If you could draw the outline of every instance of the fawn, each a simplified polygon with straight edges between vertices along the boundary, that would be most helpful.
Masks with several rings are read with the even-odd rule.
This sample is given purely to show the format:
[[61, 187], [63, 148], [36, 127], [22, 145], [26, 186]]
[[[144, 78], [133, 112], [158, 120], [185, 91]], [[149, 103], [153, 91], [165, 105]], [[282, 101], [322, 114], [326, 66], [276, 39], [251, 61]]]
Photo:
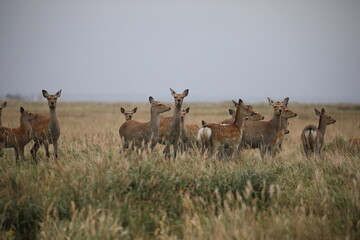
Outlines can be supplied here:
[[143, 123], [135, 120], [128, 120], [122, 124], [119, 130], [119, 134], [121, 139], [123, 143], [123, 150], [128, 148], [131, 143], [133, 148], [135, 146], [140, 147], [144, 144], [146, 145], [150, 143], [150, 147], [153, 152], [156, 145], [159, 140], [159, 135], [160, 121], [159, 114], [166, 112], [171, 110], [171, 108], [165, 105], [158, 101], [155, 101], [150, 95], [149, 100], [151, 104], [150, 113], [151, 111], [151, 118], [150, 122]]
[[27, 111], [22, 107], [20, 107], [20, 127], [16, 128], [11, 128], [0, 126], [0, 149], [5, 148], [14, 148], [15, 151], [16, 161], [18, 164], [19, 156], [20, 155], [22, 161], [26, 161], [24, 153], [24, 148], [27, 143], [31, 140], [31, 126], [29, 122], [30, 121], [37, 118], [37, 116]]
[[178, 147], [178, 143], [180, 139], [181, 135], [181, 109], [183, 102], [184, 98], [188, 95], [189, 91], [188, 89], [184, 90], [182, 94], [179, 94], [170, 88], [171, 94], [174, 98], [175, 109], [174, 110], [173, 116], [171, 119], [170, 127], [169, 132], [169, 136], [166, 140], [166, 144], [163, 153], [165, 155], [165, 159], [170, 157], [170, 148], [172, 144], [173, 146], [173, 156], [175, 160], [177, 152]]
[[46, 90], [42, 90], [43, 97], [47, 99], [50, 112], [50, 118], [41, 114], [35, 114], [37, 118], [29, 122], [32, 128], [33, 134], [33, 139], [35, 143], [31, 150], [32, 157], [36, 162], [36, 156], [37, 152], [42, 144], [44, 144], [47, 158], [51, 157], [50, 156], [49, 149], [49, 144], [53, 144], [55, 157], [58, 158], [58, 141], [60, 134], [60, 126], [59, 122], [57, 118], [56, 111], [57, 100], [61, 95], [61, 90], [54, 95], [50, 95]]
[[315, 114], [319, 117], [319, 123], [318, 127], [317, 127], [313, 125], [307, 125], [303, 130], [301, 134], [301, 138], [305, 154], [308, 159], [310, 158], [311, 152], [316, 153], [314, 154], [320, 155], [320, 153], [324, 143], [324, 137], [327, 124], [328, 125], [333, 124], [337, 121], [330, 116], [328, 114], [327, 116], [324, 108], [322, 108], [320, 113], [317, 109], [313, 109], [315, 110]]
[[[236, 114], [234, 123], [226, 125], [211, 123], [208, 124], [202, 121], [202, 127], [198, 132], [197, 138], [199, 142], [201, 142], [203, 150], [206, 148], [210, 148], [210, 156], [214, 155], [217, 150], [223, 156], [227, 155], [224, 150], [228, 148], [233, 152], [237, 153], [240, 144], [242, 139], [244, 119], [245, 116], [250, 116], [254, 114], [254, 112], [250, 106], [244, 106], [243, 102], [240, 98], [238, 102], [233, 101], [236, 108]], [[221, 152], [220, 146], [223, 150]]]

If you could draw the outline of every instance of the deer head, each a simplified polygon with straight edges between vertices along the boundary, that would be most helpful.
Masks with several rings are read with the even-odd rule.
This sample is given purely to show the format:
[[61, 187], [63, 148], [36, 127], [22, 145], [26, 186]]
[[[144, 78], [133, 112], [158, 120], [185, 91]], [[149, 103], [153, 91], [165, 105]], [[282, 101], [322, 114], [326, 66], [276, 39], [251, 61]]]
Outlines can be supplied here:
[[133, 110], [127, 111], [125, 109], [121, 107], [120, 109], [121, 113], [123, 113], [125, 115], [126, 121], [131, 120], [133, 116], [136, 112], [137, 111], [137, 107], [136, 106]]
[[175, 106], [180, 107], [181, 107], [183, 102], [184, 98], [188, 95], [189, 91], [188, 89], [184, 90], [185, 91], [181, 94], [176, 93], [175, 91], [170, 88], [171, 94], [174, 98], [175, 104]]
[[337, 121], [331, 117], [332, 116], [327, 115], [324, 108], [323, 109], [322, 107], [321, 112], [316, 109], [315, 110], [314, 108], [316, 115], [320, 117], [320, 122], [326, 125], [334, 124]]
[[57, 98], [59, 98], [61, 94], [61, 91], [63, 90], [58, 91], [56, 94], [52, 95], [48, 94], [49, 93], [45, 90], [42, 90], [42, 93], [44, 97], [48, 100], [48, 104], [51, 109], [55, 109], [56, 108]]

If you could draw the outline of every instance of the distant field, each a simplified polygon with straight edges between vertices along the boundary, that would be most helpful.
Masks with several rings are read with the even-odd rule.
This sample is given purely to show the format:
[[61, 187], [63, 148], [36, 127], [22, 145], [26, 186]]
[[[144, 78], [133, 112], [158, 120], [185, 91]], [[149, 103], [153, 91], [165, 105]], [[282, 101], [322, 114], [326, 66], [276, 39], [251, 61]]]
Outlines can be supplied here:
[[[298, 114], [297, 118], [290, 119], [289, 132], [286, 136], [282, 152], [275, 158], [260, 159], [258, 150], [247, 150], [237, 159], [221, 161], [214, 158], [206, 159], [193, 150], [182, 153], [176, 160], [166, 161], [162, 154], [163, 145], [158, 145], [153, 155], [129, 153], [124, 156], [119, 156], [120, 144], [118, 129], [125, 119], [120, 112], [120, 106], [129, 110], [138, 106], [134, 119], [141, 121], [149, 121], [149, 103], [118, 103], [64, 102], [60, 98], [56, 109], [61, 128], [59, 159], [46, 159], [43, 146], [38, 154], [40, 160], [38, 166], [31, 163], [30, 149], [32, 142], [27, 145], [26, 156], [30, 161], [16, 166], [12, 149], [4, 149], [4, 156], [0, 160], [0, 239], [13, 239], [17, 237], [47, 239], [257, 239], [360, 239], [360, 149], [347, 142], [349, 138], [360, 138], [360, 105], [340, 104], [332, 105], [292, 103], [290, 98], [289, 108]], [[306, 124], [319, 124], [313, 109], [323, 108], [338, 122], [327, 127], [325, 138], [325, 145], [322, 159], [316, 158], [308, 162], [301, 148], [300, 133]], [[212, 103], [188, 103], [185, 98], [184, 107], [191, 107], [185, 123], [200, 125], [202, 119], [208, 122], [219, 122], [229, 117], [227, 108], [233, 108], [232, 102]], [[28, 111], [49, 115], [47, 102], [31, 102], [9, 101], [2, 115], [3, 126], [19, 127], [19, 107], [23, 106]], [[271, 106], [264, 104], [252, 104], [269, 121], [272, 114]], [[163, 116], [171, 116], [171, 112]], [[172, 108], [174, 103], [168, 103]]]

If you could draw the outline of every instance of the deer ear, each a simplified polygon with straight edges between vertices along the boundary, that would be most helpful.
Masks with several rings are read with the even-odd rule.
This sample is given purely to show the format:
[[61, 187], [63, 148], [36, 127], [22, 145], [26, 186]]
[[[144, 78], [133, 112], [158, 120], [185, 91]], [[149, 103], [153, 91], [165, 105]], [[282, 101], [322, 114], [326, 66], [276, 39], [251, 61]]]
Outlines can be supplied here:
[[187, 107], [185, 111], [187, 112], [185, 113], [189, 113], [190, 109], [190, 107]]
[[22, 107], [20, 107], [20, 112], [23, 113], [24, 113], [25, 109]]
[[47, 91], [46, 90], [42, 90], [42, 93], [45, 98], [48, 98], [49, 95]]
[[137, 109], [137, 107], [136, 107], [131, 111], [134, 113], [136, 113]]
[[6, 107], [7, 106], [7, 102], [6, 101], [2, 103], [2, 107]]
[[314, 109], [317, 116], [320, 116], [322, 114], [316, 109]]
[[149, 99], [149, 101], [151, 104], [155, 102], [154, 101], [153, 97], [150, 96]]
[[201, 123], [202, 123], [202, 126], [205, 126], [206, 124], [206, 123], [203, 119]]
[[182, 96], [183, 95], [186, 97], [188, 95], [189, 91], [189, 89], [187, 89], [183, 92]]
[[172, 89], [170, 87], [171, 95], [173, 96], [177, 93]]
[[238, 103], [241, 107], [243, 105], [243, 101], [240, 99], [239, 98]]
[[287, 97], [282, 101], [282, 105], [285, 107], [287, 107], [289, 99], [289, 97]]
[[58, 91], [56, 94], [55, 94], [58, 99], [61, 95], [61, 91], [63, 90]]
[[267, 98], [270, 106], [271, 105], [274, 103], [275, 102], [268, 97]]
[[120, 109], [121, 113], [125, 114], [123, 113], [125, 113], [125, 109], [121, 107]]
[[236, 101], [232, 100], [233, 103], [236, 108], [238, 104]]
[[230, 115], [233, 115], [234, 111], [233, 109], [228, 109]]
[[321, 114], [325, 114], [325, 109], [323, 107], [321, 110]]

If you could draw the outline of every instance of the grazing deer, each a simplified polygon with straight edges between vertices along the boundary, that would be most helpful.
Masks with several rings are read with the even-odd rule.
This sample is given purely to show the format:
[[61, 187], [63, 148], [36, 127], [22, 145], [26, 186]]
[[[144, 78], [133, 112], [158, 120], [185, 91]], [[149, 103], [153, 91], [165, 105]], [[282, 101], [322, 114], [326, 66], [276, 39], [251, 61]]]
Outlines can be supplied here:
[[237, 153], [237, 151], [242, 139], [244, 119], [245, 116], [250, 116], [254, 114], [254, 112], [250, 106], [244, 106], [243, 102], [240, 98], [238, 102], [233, 101], [236, 108], [236, 114], [234, 123], [227, 125], [212, 123], [208, 124], [203, 121], [202, 122], [203, 127], [199, 130], [197, 135], [198, 139], [204, 147], [210, 148], [210, 153], [212, 157], [217, 150], [224, 156], [225, 152], [219, 150], [221, 146], [225, 151], [225, 148], [230, 148], [233, 152]]
[[263, 159], [267, 151], [272, 155], [274, 146], [276, 142], [277, 134], [281, 126], [281, 117], [284, 108], [280, 105], [276, 105], [272, 107], [274, 111], [273, 114], [273, 118], [269, 121], [245, 121], [244, 127], [243, 142], [241, 148], [247, 147], [254, 148], [259, 148], [261, 157]]
[[146, 145], [150, 143], [150, 147], [153, 152], [156, 145], [159, 140], [159, 136], [160, 120], [159, 114], [166, 112], [171, 110], [171, 108], [165, 105], [158, 101], [155, 101], [150, 95], [149, 100], [151, 104], [150, 113], [151, 111], [151, 118], [150, 122], [143, 123], [135, 120], [128, 120], [122, 124], [119, 130], [119, 134], [121, 139], [123, 143], [123, 150], [129, 148], [129, 145], [140, 147], [144, 144]]
[[173, 155], [174, 159], [176, 158], [178, 143], [180, 139], [182, 130], [181, 127], [181, 109], [183, 102], [184, 98], [188, 95], [189, 91], [187, 88], [182, 94], [179, 94], [175, 92], [175, 91], [170, 88], [171, 94], [174, 98], [175, 107], [172, 119], [171, 120], [169, 132], [169, 136], [166, 140], [166, 144], [163, 153], [165, 155], [165, 159], [170, 157], [170, 148], [172, 144], [173, 146]]
[[281, 102], [278, 101], [276, 102], [272, 100], [268, 97], [268, 99], [269, 105], [274, 106], [282, 106], [283, 108], [283, 112], [281, 116], [281, 125], [279, 130], [277, 134], [275, 146], [274, 151], [275, 149], [274, 154], [281, 150], [283, 141], [284, 140], [284, 136], [289, 133], [288, 126], [289, 125], [288, 120], [289, 119], [297, 116], [297, 114], [295, 113], [287, 107], [289, 99], [288, 97], [286, 98]]
[[40, 114], [36, 114], [37, 118], [30, 122], [32, 128], [33, 134], [33, 139], [35, 143], [31, 150], [32, 157], [36, 162], [36, 156], [37, 152], [42, 144], [44, 144], [46, 155], [49, 159], [50, 155], [49, 150], [49, 144], [53, 144], [54, 149], [55, 157], [58, 158], [58, 141], [60, 134], [60, 125], [56, 113], [56, 108], [57, 100], [61, 95], [61, 90], [56, 93], [57, 94], [51, 95], [45, 90], [42, 90], [43, 97], [47, 99], [50, 112], [50, 118], [46, 116]]
[[133, 115], [136, 113], [137, 109], [137, 108], [136, 106], [133, 110], [127, 111], [123, 108], [121, 106], [120, 110], [122, 114], [123, 113], [125, 117], [126, 121], [131, 120], [132, 120]]
[[20, 114], [21, 112], [20, 121], [20, 128], [10, 128], [2, 126], [0, 128], [0, 149], [5, 148], [14, 148], [15, 152], [16, 160], [17, 164], [20, 156], [22, 161], [26, 161], [24, 153], [24, 148], [27, 143], [31, 140], [31, 126], [29, 121], [35, 119], [37, 116], [27, 111], [22, 107], [20, 107]]
[[[252, 121], [256, 121], [263, 120], [264, 118], [264, 116], [259, 113], [260, 112], [254, 111], [254, 114], [250, 116], [245, 117], [245, 120], [248, 121], [248, 120]], [[229, 113], [232, 117], [232, 118], [225, 119], [225, 120], [220, 123], [223, 125], [225, 125], [234, 123], [235, 119], [236, 111], [232, 109], [228, 109]]]
[[324, 143], [324, 137], [327, 124], [328, 125], [333, 124], [337, 121], [330, 116], [328, 114], [327, 116], [324, 107], [323, 109], [322, 107], [321, 112], [316, 109], [314, 109], [316, 114], [319, 118], [319, 123], [318, 127], [317, 127], [313, 125], [307, 125], [303, 130], [301, 134], [301, 138], [303, 145], [304, 150], [306, 155], [309, 160], [311, 153], [312, 151], [316, 154], [320, 155], [321, 150]]
[[4, 109], [7, 105], [7, 102], [6, 101], [4, 102], [0, 105], [0, 126], [2, 126], [2, 113], [3, 107]]

